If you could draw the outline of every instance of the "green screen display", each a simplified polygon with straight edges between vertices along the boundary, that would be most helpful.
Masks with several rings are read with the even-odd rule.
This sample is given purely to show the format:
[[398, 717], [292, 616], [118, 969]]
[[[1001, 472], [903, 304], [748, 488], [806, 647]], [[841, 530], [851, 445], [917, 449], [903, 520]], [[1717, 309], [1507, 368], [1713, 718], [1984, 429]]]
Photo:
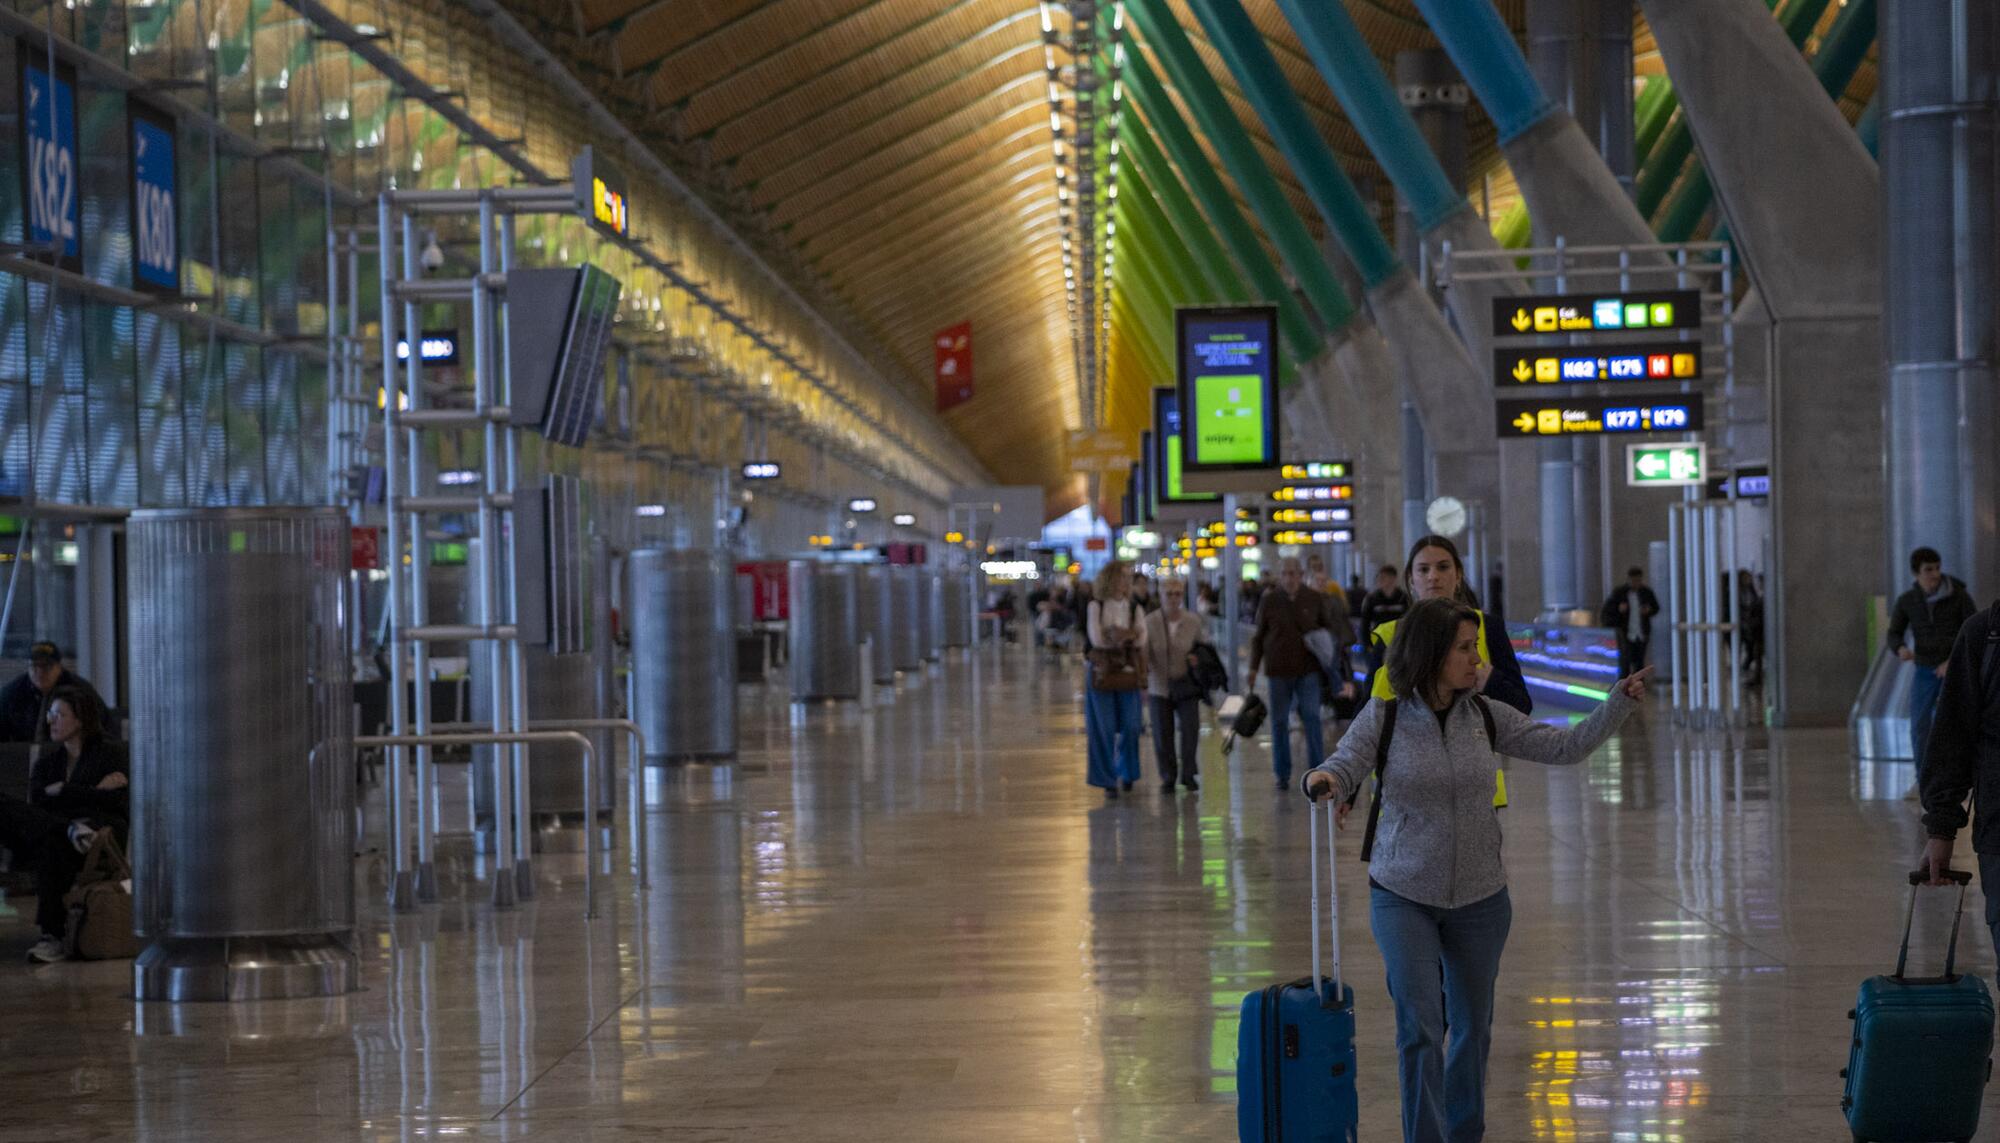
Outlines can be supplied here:
[[1176, 310], [1180, 392], [1189, 478], [1222, 470], [1253, 470], [1277, 465], [1276, 348], [1275, 311], [1268, 307], [1190, 308]]
[[1198, 411], [1199, 454], [1204, 463], [1254, 464], [1263, 462], [1265, 433], [1262, 378], [1256, 375], [1196, 376], [1196, 407]]

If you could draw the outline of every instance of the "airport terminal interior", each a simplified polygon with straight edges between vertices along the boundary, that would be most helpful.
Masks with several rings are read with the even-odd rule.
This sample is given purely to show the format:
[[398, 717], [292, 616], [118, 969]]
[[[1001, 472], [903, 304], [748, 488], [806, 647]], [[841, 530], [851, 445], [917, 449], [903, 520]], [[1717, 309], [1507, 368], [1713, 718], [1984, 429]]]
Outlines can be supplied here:
[[0, 502], [0, 1140], [1157, 1140], [1669, 1143], [2000, 1139], [1992, 1066], [2000, 833], [1980, 794], [2000, 791], [2000, 3], [1912, 0], [0, 0]]

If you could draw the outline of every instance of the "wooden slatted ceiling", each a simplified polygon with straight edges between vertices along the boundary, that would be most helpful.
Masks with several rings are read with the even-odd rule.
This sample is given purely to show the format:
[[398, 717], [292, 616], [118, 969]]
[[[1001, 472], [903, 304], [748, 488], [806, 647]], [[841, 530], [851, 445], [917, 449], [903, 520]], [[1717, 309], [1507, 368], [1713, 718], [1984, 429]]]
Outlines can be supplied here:
[[[928, 400], [932, 335], [967, 319], [974, 323], [976, 397], [945, 417], [1000, 480], [1045, 483], [1054, 510], [1079, 502], [1083, 484], [1067, 474], [1062, 437], [1076, 415], [1072, 349], [1063, 289], [1039, 18], [1035, 0], [508, 0], [552, 28], [581, 33], [589, 51], [608, 56], [618, 76], [601, 82], [673, 156], [698, 155], [710, 184], [756, 212], [755, 230], [796, 253], [860, 319]], [[1272, 0], [1243, 0], [1316, 127], [1360, 187], [1374, 187], [1380, 216], [1388, 218], [1393, 192]], [[1170, 1], [1246, 133], [1309, 228], [1318, 235], [1321, 220], [1183, 1]], [[1345, 4], [1387, 71], [1399, 51], [1437, 45], [1411, 0], [1327, 0]], [[1492, 127], [1475, 102], [1467, 131], [1472, 186], [1499, 163]], [[1640, 74], [1658, 69], [1650, 38], [1639, 20], [1635, 40]], [[1875, 85], [1872, 59], [1848, 95], [1850, 119]], [[1521, 28], [1526, 0], [1495, 0], [1510, 26]], [[1113, 335], [1121, 378], [1145, 372]], [[1110, 393], [1109, 405], [1120, 420], [1144, 398]]]

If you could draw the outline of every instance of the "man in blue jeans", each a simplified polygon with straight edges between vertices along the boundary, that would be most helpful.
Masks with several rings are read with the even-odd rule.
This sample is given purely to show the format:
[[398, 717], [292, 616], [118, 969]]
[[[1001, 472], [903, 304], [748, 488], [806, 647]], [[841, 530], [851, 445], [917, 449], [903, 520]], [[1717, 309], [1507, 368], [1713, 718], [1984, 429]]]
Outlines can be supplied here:
[[1887, 643], [1902, 660], [1916, 665], [1909, 696], [1909, 723], [1915, 762], [1921, 774], [1934, 713], [1947, 671], [1947, 662], [1960, 629], [1978, 610], [1961, 581], [1942, 573], [1940, 553], [1928, 547], [1918, 547], [1909, 558], [1915, 582], [1896, 602], [1887, 635]]
[[1293, 770], [1289, 732], [1291, 711], [1296, 706], [1310, 756], [1308, 766], [1317, 766], [1325, 757], [1320, 714], [1320, 664], [1306, 644], [1306, 633], [1323, 628], [1326, 606], [1322, 595], [1305, 585], [1302, 562], [1293, 557], [1282, 562], [1277, 589], [1262, 592], [1255, 615], [1255, 627], [1249, 645], [1249, 672], [1245, 693], [1253, 692], [1261, 668], [1269, 681], [1269, 704], [1276, 787], [1288, 790]]

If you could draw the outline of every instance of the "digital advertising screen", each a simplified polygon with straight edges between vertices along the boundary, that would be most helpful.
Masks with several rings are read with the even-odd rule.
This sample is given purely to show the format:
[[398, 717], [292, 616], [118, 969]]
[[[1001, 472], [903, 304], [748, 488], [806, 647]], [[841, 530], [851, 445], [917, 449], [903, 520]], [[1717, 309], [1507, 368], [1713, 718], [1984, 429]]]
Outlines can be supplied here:
[[1179, 452], [1186, 490], [1206, 492], [1257, 490], [1267, 486], [1279, 462], [1277, 328], [1275, 307], [1187, 307], [1176, 310], [1178, 393], [1184, 431]]
[[1133, 512], [1129, 522], [1143, 524], [1153, 517], [1153, 504], [1151, 490], [1151, 459], [1153, 451], [1153, 434], [1149, 429], [1141, 432], [1141, 446], [1138, 460], [1131, 467], [1130, 493]]
[[1178, 395], [1174, 389], [1161, 387], [1154, 390], [1154, 428], [1152, 433], [1151, 470], [1154, 475], [1153, 488], [1154, 519], [1185, 519], [1188, 506], [1212, 503], [1221, 498], [1215, 494], [1191, 494], [1184, 486], [1182, 431]]

